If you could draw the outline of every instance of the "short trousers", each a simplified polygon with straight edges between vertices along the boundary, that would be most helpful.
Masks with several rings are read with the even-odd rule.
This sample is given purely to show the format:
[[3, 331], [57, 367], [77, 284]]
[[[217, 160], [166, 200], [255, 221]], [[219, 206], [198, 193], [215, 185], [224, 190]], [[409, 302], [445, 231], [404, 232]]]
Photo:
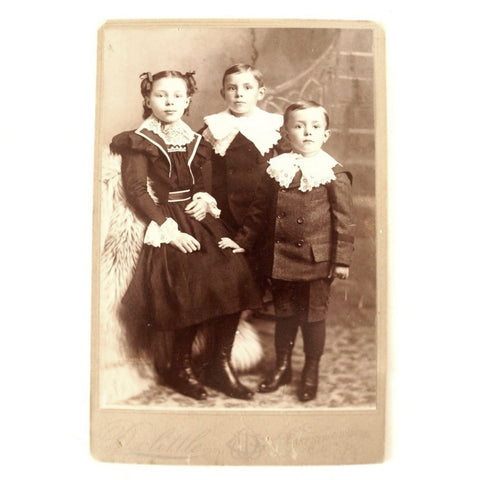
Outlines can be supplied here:
[[272, 279], [271, 284], [271, 291], [276, 315], [278, 318], [291, 317], [296, 317], [299, 323], [325, 321], [326, 319], [331, 284], [333, 279], [329, 278], [322, 278], [317, 280], [307, 282], [295, 281], [296, 282]]

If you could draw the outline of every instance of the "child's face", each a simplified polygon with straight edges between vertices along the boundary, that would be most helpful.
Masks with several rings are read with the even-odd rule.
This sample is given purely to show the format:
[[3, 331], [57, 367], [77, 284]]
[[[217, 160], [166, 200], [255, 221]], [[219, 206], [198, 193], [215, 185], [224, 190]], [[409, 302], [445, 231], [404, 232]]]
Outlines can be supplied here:
[[226, 102], [231, 113], [236, 116], [246, 116], [252, 113], [256, 106], [258, 101], [264, 97], [265, 91], [264, 87], [260, 87], [252, 72], [243, 72], [228, 75], [225, 79], [221, 93]]
[[301, 110], [295, 110], [290, 113], [285, 129], [293, 151], [301, 154], [306, 157], [315, 155], [320, 151], [323, 145], [328, 139], [331, 131], [326, 128], [326, 119], [322, 108], [313, 107]]
[[174, 123], [180, 119], [183, 115], [191, 100], [187, 95], [186, 83], [180, 78], [172, 78], [166, 77], [155, 81], [152, 86], [151, 94], [147, 99], [147, 105], [152, 111], [156, 118], [165, 123]]

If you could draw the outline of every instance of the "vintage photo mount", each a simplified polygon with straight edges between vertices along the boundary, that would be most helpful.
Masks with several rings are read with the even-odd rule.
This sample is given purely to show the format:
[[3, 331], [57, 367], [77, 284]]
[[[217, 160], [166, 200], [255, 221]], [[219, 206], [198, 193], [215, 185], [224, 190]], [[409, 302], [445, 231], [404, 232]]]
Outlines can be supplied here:
[[[166, 20], [115, 20], [106, 22], [99, 30], [97, 73], [96, 140], [94, 179], [94, 219], [92, 273], [92, 324], [90, 444], [92, 456], [99, 461], [112, 462], [184, 465], [323, 465], [376, 463], [384, 461], [385, 440], [387, 353], [387, 137], [385, 43], [384, 32], [380, 25], [366, 21], [297, 20], [246, 20], [236, 19], [216, 20], [170, 19]], [[298, 408], [285, 410], [277, 409], [210, 409], [206, 408], [174, 409], [128, 407], [122, 408], [105, 408], [100, 401], [98, 368], [99, 348], [99, 304], [101, 200], [101, 152], [104, 145], [98, 133], [103, 120], [104, 102], [100, 94], [104, 75], [102, 54], [106, 35], [112, 28], [117, 31], [133, 27], [141, 31], [156, 28], [309, 28], [370, 29], [373, 36], [374, 70], [376, 261], [377, 290], [376, 295], [376, 362], [377, 368], [375, 408], [337, 409], [333, 408], [311, 409]]]

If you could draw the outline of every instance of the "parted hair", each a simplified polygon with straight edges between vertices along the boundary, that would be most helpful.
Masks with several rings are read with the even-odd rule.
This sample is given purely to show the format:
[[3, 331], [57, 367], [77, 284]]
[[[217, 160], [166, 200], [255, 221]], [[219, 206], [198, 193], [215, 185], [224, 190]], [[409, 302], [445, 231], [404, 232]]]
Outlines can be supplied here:
[[[191, 97], [197, 90], [196, 82], [194, 76], [195, 72], [191, 71], [184, 73], [174, 70], [165, 70], [152, 74], [149, 72], [145, 72], [140, 75], [141, 81], [140, 88], [143, 99], [143, 118], [146, 119], [151, 115], [152, 111], [147, 105], [146, 99], [150, 96], [154, 82], [164, 78], [178, 78], [183, 80], [186, 85], [187, 96]], [[189, 106], [184, 112], [188, 115]]]
[[311, 100], [302, 100], [295, 103], [289, 105], [286, 109], [284, 113], [284, 128], [287, 124], [288, 120], [291, 113], [297, 110], [302, 110], [310, 108], [320, 108], [325, 116], [326, 126], [325, 128], [328, 129], [330, 122], [328, 113], [324, 107], [315, 101]]
[[247, 64], [240, 63], [230, 66], [224, 73], [222, 80], [222, 88], [225, 84], [226, 76], [234, 74], [239, 73], [251, 72], [260, 87], [264, 87], [264, 81], [263, 74], [258, 69], [251, 65]]

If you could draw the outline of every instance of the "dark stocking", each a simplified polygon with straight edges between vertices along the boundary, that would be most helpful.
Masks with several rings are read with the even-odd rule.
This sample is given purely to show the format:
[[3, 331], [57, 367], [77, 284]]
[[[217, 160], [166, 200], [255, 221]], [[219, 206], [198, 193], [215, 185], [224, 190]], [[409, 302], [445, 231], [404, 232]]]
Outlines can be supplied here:
[[319, 322], [303, 323], [301, 327], [304, 344], [305, 359], [305, 363], [301, 378], [300, 384], [298, 392], [298, 396], [301, 401], [309, 401], [316, 397], [318, 386], [318, 372], [320, 359], [324, 349], [326, 333], [325, 322], [320, 320]]

